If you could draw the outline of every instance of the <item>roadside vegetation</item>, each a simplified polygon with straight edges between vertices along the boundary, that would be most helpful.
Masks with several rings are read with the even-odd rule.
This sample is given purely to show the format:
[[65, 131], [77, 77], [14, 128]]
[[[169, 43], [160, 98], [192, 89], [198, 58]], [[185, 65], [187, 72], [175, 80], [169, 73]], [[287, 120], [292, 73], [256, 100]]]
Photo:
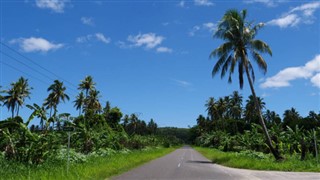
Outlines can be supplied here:
[[274, 162], [272, 155], [259, 152], [252, 151], [230, 152], [226, 152], [218, 150], [218, 149], [202, 147], [195, 147], [195, 149], [209, 159], [214, 163], [220, 164], [225, 166], [244, 169], [263, 170], [289, 171], [300, 172], [320, 172], [320, 164], [318, 164], [316, 159], [311, 157], [304, 161], [300, 161], [299, 157], [300, 156], [296, 154], [291, 156], [287, 154], [284, 155], [286, 161], [282, 161]]
[[212, 75], [214, 76], [220, 71], [222, 79], [226, 74], [228, 77], [228, 82], [231, 83], [233, 74], [235, 69], [238, 70], [240, 87], [242, 90], [244, 83], [244, 74], [250, 86], [252, 95], [248, 97], [244, 105], [242, 95], [236, 90], [230, 95], [222, 97], [210, 97], [205, 105], [207, 112], [207, 117], [200, 115], [197, 120], [197, 125], [191, 129], [193, 143], [199, 146], [214, 148], [218, 150], [198, 149], [214, 161], [220, 163], [234, 167], [261, 169], [268, 169], [292, 171], [319, 171], [319, 158], [318, 158], [320, 139], [320, 114], [310, 110], [308, 117], [301, 117], [294, 107], [283, 112], [283, 119], [275, 112], [266, 108], [266, 104], [263, 99], [257, 96], [253, 85], [254, 81], [253, 61], [262, 72], [266, 73], [267, 69], [267, 65], [261, 54], [262, 53], [272, 54], [271, 48], [264, 42], [255, 38], [259, 29], [263, 27], [263, 23], [256, 24], [246, 21], [247, 11], [228, 10], [219, 23], [216, 31], [213, 37], [223, 40], [223, 44], [211, 52], [211, 57], [217, 57], [217, 61], [213, 68]]
[[67, 165], [65, 159], [61, 159], [53, 158], [48, 160], [40, 165], [31, 165], [33, 164], [25, 165], [24, 163], [3, 161], [0, 162], [1, 167], [0, 171], [1, 175], [0, 179], [7, 179], [5, 180], [14, 179], [62, 179], [60, 180], [69, 179], [103, 179], [123, 173], [137, 166], [159, 157], [171, 152], [175, 149], [174, 147], [168, 148], [158, 147], [160, 148], [149, 148], [141, 150], [135, 150], [131, 151], [125, 150], [117, 152], [113, 150], [104, 151], [102, 155], [95, 152], [85, 156], [78, 153], [72, 152], [72, 159], [68, 173], [66, 169]]
[[[129, 169], [136, 165], [143, 163], [173, 150], [169, 147], [181, 144], [182, 140], [170, 134], [158, 134], [158, 124], [152, 119], [148, 122], [140, 119], [137, 114], [123, 115], [119, 107], [112, 107], [108, 101], [103, 108], [100, 99], [100, 95], [91, 76], [87, 76], [79, 85], [79, 94], [75, 97], [74, 106], [79, 111], [79, 115], [73, 118], [68, 112], [58, 113], [58, 108], [59, 104], [71, 99], [66, 93], [66, 88], [61, 81], [55, 80], [53, 84], [48, 87], [48, 96], [42, 104], [25, 104], [25, 100], [30, 97], [32, 89], [29, 85], [28, 80], [22, 77], [15, 82], [11, 83], [7, 89], [1, 90], [1, 103], [11, 112], [11, 116], [4, 120], [0, 121], [0, 179], [50, 179], [54, 178], [67, 179], [77, 179], [84, 177], [96, 179], [103, 178]], [[19, 116], [19, 110], [24, 106], [32, 110], [29, 118], [25, 119]], [[69, 172], [67, 176], [66, 165], [68, 158], [70, 161]], [[33, 120], [37, 118], [41, 122], [38, 124], [32, 124]], [[68, 151], [68, 143], [70, 147], [70, 151]]]

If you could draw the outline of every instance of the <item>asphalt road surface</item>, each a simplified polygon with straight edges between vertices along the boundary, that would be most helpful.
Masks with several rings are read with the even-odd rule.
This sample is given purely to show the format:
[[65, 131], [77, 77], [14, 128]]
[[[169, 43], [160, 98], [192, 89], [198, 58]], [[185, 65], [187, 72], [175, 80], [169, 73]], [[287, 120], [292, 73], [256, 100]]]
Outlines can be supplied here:
[[130, 171], [118, 176], [111, 178], [114, 180], [144, 180], [148, 179], [153, 180], [157, 179], [161, 180], [170, 179], [193, 180], [240, 180], [257, 179], [276, 180], [282, 180], [286, 179], [295, 180], [310, 180], [308, 179], [320, 180], [320, 173], [302, 173], [290, 172], [268, 171], [263, 171], [249, 170], [230, 168], [215, 164], [190, 147], [186, 146], [175, 151], [165, 156], [158, 159], [152, 161]]

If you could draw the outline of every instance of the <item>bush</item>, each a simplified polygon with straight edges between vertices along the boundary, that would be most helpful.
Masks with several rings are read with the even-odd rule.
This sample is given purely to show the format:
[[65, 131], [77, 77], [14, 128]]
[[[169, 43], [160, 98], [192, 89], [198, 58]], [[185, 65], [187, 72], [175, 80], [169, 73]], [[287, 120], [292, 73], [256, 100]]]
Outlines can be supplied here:
[[[70, 149], [69, 152], [69, 159], [70, 161], [68, 162], [75, 163], [82, 163], [87, 161], [87, 156], [81, 153], [76, 152], [74, 149]], [[67, 149], [63, 148], [64, 149], [60, 149], [56, 155], [51, 157], [52, 160], [65, 161], [67, 161], [68, 157]]]

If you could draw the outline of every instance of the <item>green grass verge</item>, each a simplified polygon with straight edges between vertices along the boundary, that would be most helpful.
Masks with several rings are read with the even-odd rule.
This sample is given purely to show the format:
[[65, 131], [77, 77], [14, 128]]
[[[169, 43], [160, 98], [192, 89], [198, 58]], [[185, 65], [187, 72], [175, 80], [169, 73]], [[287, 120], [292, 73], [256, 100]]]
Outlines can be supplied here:
[[305, 161], [300, 161], [298, 156], [285, 156], [285, 160], [280, 162], [275, 161], [272, 155], [262, 154], [264, 153], [252, 152], [239, 153], [233, 152], [223, 152], [219, 150], [211, 148], [195, 147], [194, 148], [207, 158], [211, 160], [215, 163], [230, 167], [246, 169], [265, 170], [291, 171], [300, 172], [320, 172], [320, 162], [317, 163], [316, 159], [312, 157], [308, 157]]
[[5, 180], [14, 179], [35, 179], [48, 180], [46, 179], [62, 180], [69, 179], [67, 180], [78, 179], [105, 179], [112, 176], [120, 174], [140, 165], [162, 156], [171, 152], [177, 148], [153, 148], [151, 149], [138, 151], [134, 151], [127, 153], [117, 153], [113, 155], [106, 157], [92, 157], [88, 158], [86, 162], [80, 163], [71, 164], [69, 168], [69, 172], [67, 175], [66, 168], [66, 162], [47, 162], [41, 165], [28, 167], [23, 164], [19, 164], [15, 162], [0, 161], [0, 179], [7, 179]]

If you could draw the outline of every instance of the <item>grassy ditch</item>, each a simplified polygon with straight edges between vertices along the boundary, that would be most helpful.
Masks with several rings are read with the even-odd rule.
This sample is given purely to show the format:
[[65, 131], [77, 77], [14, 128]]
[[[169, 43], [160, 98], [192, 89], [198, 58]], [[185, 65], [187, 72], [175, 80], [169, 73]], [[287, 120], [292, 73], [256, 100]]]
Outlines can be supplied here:
[[177, 148], [151, 148], [142, 150], [117, 152], [110, 155], [104, 156], [96, 156], [92, 155], [87, 157], [81, 162], [75, 162], [70, 165], [68, 174], [66, 170], [67, 165], [65, 161], [58, 161], [56, 160], [48, 161], [40, 165], [34, 166], [36, 165], [30, 166], [15, 162], [7, 161], [3, 159], [0, 159], [0, 179], [39, 179], [44, 180], [49, 179], [53, 179], [57, 180], [61, 179], [105, 179], [112, 176], [120, 174], [140, 165], [169, 153]]
[[280, 162], [276, 162], [273, 157], [273, 156], [268, 154], [264, 154], [260, 152], [247, 151], [239, 152], [225, 152], [215, 149], [211, 148], [195, 147], [195, 149], [207, 158], [211, 160], [215, 163], [230, 167], [247, 169], [264, 170], [292, 171], [299, 172], [320, 172], [320, 162], [318, 163], [316, 159], [312, 157], [308, 158], [304, 161], [300, 161], [298, 156], [292, 155], [294, 156], [285, 155], [285, 160]]

